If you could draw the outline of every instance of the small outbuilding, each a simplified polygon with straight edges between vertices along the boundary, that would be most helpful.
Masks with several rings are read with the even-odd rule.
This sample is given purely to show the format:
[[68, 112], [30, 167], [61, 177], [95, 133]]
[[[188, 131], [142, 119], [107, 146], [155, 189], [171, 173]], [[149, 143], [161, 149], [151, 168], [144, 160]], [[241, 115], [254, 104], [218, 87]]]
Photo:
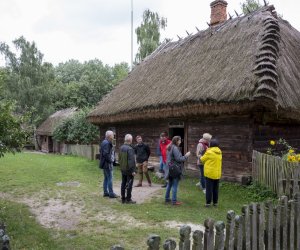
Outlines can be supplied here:
[[270, 139], [286, 138], [294, 147], [300, 147], [300, 33], [287, 22], [277, 15], [274, 6], [265, 6], [246, 15], [227, 19], [226, 0], [217, 0], [211, 3], [211, 23], [207, 29], [190, 35], [183, 39], [164, 43], [141, 63], [134, 68], [127, 78], [108, 94], [88, 116], [90, 122], [99, 126], [102, 138], [108, 128], [116, 132], [117, 150], [123, 142], [125, 134], [141, 135], [151, 147], [152, 156], [151, 161], [159, 161], [155, 154], [160, 132], [168, 131], [170, 136], [179, 135], [183, 138], [182, 152], [192, 151], [193, 157], [189, 158], [188, 167], [196, 169], [196, 146], [203, 133], [207, 132], [218, 138], [223, 152], [223, 178], [232, 181], [241, 181], [242, 176], [251, 176], [252, 150], [266, 150]]
[[73, 116], [77, 110], [77, 108], [67, 108], [69, 109], [64, 109], [56, 112], [48, 117], [38, 128], [36, 132], [38, 138], [38, 142], [40, 149], [43, 152], [52, 153], [60, 153], [63, 151], [61, 147], [63, 146], [63, 144], [58, 142], [57, 141], [53, 139], [53, 133], [56, 127], [60, 124], [65, 120]]

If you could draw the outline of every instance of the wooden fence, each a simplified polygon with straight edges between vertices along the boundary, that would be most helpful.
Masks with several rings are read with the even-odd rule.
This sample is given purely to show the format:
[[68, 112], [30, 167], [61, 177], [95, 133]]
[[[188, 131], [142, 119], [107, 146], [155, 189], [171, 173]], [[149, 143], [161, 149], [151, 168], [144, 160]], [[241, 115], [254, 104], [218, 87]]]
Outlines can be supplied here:
[[96, 154], [100, 153], [99, 152], [99, 145], [88, 145], [70, 144], [65, 144], [63, 148], [63, 154], [68, 154], [72, 155], [81, 156], [87, 158], [91, 160], [95, 160], [96, 158]]
[[[211, 219], [206, 219], [204, 223], [205, 231], [196, 230], [192, 234], [190, 226], [182, 226], [179, 233], [180, 237], [177, 248], [177, 243], [175, 239], [166, 239], [162, 245], [163, 249], [168, 250], [173, 250], [175, 249], [184, 250], [275, 250], [283, 249], [284, 250], [300, 250], [300, 216], [298, 216], [300, 212], [300, 193], [296, 193], [294, 200], [288, 200], [287, 196], [283, 196], [279, 199], [279, 203], [275, 205], [270, 201], [263, 203], [254, 203], [242, 207], [241, 215], [236, 215], [234, 211], [228, 211], [226, 224], [220, 220], [216, 222]], [[147, 241], [145, 249], [152, 250], [158, 250], [161, 246], [161, 238], [157, 235], [151, 235]], [[115, 245], [110, 250], [125, 250], [121, 245]]]
[[10, 248], [10, 239], [8, 235], [6, 234], [5, 229], [6, 229], [4, 224], [0, 223], [0, 249], [3, 250], [9, 250]]
[[254, 151], [253, 150], [252, 165], [252, 175], [254, 180], [263, 185], [268, 187], [275, 193], [280, 197], [281, 195], [285, 195], [291, 198], [295, 193], [299, 192], [300, 180], [300, 164], [294, 163], [289, 162], [278, 157]]

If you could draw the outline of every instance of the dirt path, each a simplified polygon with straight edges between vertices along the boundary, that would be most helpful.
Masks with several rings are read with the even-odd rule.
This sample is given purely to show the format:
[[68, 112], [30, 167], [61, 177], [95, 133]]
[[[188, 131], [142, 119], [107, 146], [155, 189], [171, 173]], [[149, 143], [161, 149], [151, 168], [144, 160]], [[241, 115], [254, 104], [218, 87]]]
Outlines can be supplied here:
[[[87, 208], [84, 200], [79, 198], [75, 188], [80, 188], [80, 182], [69, 181], [71, 182], [57, 183], [57, 186], [62, 187], [70, 187], [74, 189], [70, 191], [62, 190], [55, 194], [54, 197], [50, 197], [47, 190], [43, 190], [31, 197], [15, 198], [10, 194], [2, 193], [0, 191], [0, 198], [26, 204], [35, 216], [38, 222], [46, 228], [50, 228], [66, 230], [74, 230], [81, 224], [85, 224], [85, 231], [94, 230], [100, 231], [104, 229], [93, 225], [102, 225], [94, 222], [104, 222], [113, 224], [117, 224], [125, 228], [131, 227], [138, 228], [146, 228], [151, 226], [146, 223], [139, 221], [129, 214], [125, 212], [121, 214], [119, 211], [115, 211], [107, 205], [103, 204], [88, 208]], [[132, 198], [139, 204], [141, 204], [149, 200], [162, 194], [163, 189], [157, 184], [153, 184], [150, 188], [146, 182], [143, 187], [133, 187]], [[176, 221], [165, 221], [159, 225], [161, 226], [171, 228], [179, 228], [183, 223]], [[192, 231], [199, 229], [204, 230], [203, 226], [190, 223], [187, 224], [191, 226]], [[120, 192], [120, 182], [114, 182], [114, 190], [119, 196]], [[112, 198], [111, 202], [116, 202], [116, 200]], [[99, 194], [95, 194], [96, 198]], [[136, 185], [137, 181], [133, 183]]]

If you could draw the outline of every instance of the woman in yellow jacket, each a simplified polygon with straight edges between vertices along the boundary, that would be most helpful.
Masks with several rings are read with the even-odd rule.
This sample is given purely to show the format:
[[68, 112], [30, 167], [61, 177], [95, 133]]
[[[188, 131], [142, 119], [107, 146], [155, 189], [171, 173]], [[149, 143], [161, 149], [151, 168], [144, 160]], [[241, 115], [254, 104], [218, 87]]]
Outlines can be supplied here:
[[210, 143], [210, 148], [207, 149], [204, 155], [200, 158], [202, 162], [204, 165], [204, 175], [206, 179], [206, 205], [204, 206], [209, 207], [211, 204], [212, 199], [213, 201], [213, 205], [217, 207], [218, 201], [219, 183], [220, 177], [221, 179], [222, 167], [222, 153], [219, 147], [218, 148], [219, 144], [216, 139], [212, 139]]

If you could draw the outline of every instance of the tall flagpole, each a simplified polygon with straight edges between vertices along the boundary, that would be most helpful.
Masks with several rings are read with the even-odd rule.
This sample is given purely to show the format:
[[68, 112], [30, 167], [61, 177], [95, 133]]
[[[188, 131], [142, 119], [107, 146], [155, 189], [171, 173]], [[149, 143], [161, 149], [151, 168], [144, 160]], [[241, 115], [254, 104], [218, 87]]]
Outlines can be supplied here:
[[131, 0], [131, 71], [133, 68], [133, 0]]

